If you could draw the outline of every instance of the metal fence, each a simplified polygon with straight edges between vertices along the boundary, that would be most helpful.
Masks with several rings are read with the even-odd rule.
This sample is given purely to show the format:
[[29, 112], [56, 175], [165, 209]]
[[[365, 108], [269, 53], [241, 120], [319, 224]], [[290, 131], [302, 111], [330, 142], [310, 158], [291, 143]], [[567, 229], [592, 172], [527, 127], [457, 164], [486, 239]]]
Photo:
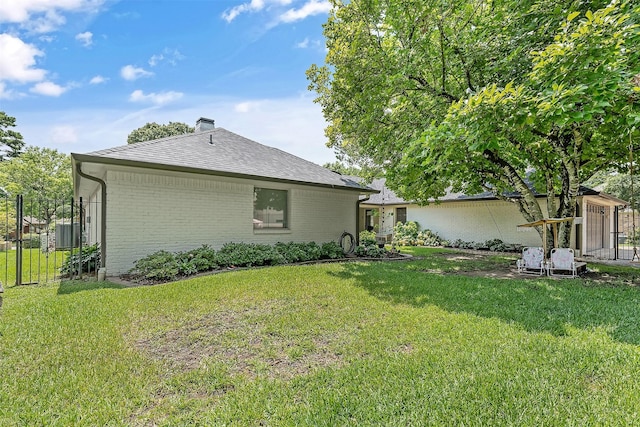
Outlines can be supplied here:
[[[589, 257], [606, 260], [626, 260], [640, 261], [638, 256], [640, 239], [640, 212], [630, 209], [616, 208], [611, 219], [608, 209], [595, 205], [588, 205], [586, 214], [588, 227], [585, 232], [587, 237], [584, 254]], [[634, 233], [634, 223], [636, 228]]]
[[0, 279], [6, 286], [44, 283], [60, 279], [62, 277], [72, 277], [84, 274], [95, 274], [100, 265], [95, 245], [89, 245], [88, 237], [97, 236], [97, 230], [93, 230], [88, 221], [87, 213], [96, 210], [91, 204], [78, 200], [56, 200], [26, 199], [19, 194], [16, 198], [5, 196], [0, 197]]

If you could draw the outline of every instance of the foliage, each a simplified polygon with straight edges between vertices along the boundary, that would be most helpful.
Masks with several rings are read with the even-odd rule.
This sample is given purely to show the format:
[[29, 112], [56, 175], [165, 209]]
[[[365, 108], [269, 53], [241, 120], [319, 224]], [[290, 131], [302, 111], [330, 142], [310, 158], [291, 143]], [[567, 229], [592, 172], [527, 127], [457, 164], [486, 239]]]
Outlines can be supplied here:
[[[351, 162], [376, 164], [385, 167], [387, 184], [405, 199], [426, 203], [452, 190], [470, 194], [490, 190], [495, 196], [516, 203], [527, 222], [547, 217], [574, 216], [579, 184], [595, 172], [610, 167], [623, 168], [629, 139], [637, 140], [640, 121], [640, 52], [634, 47], [640, 44], [640, 8], [631, 2], [576, 1], [496, 2], [461, 1], [381, 2], [337, 0], [324, 29], [328, 51], [324, 67], [314, 65], [306, 72], [329, 125], [326, 132], [330, 145]], [[560, 242], [567, 242], [571, 233], [569, 224], [560, 226]], [[545, 203], [536, 197], [536, 191], [549, 195]], [[508, 197], [516, 191], [521, 197]]]
[[9, 116], [4, 112], [0, 110], [0, 150], [0, 161], [6, 160], [8, 158], [13, 158], [18, 157], [24, 145], [23, 137], [20, 133], [10, 129], [16, 126], [16, 118]]
[[380, 248], [378, 245], [375, 232], [366, 230], [359, 233], [359, 245], [355, 247], [354, 254], [357, 256], [369, 258], [383, 258], [388, 255], [388, 251], [384, 248]]
[[65, 258], [60, 269], [62, 275], [69, 276], [78, 275], [79, 265], [81, 265], [81, 273], [87, 273], [96, 272], [100, 265], [100, 258], [101, 254], [99, 244], [95, 244], [89, 246], [83, 247], [81, 253], [78, 249], [74, 249], [72, 254]]
[[601, 187], [602, 191], [621, 199], [631, 204], [632, 200], [636, 210], [640, 207], [640, 182], [634, 172], [633, 185], [633, 194], [632, 191], [632, 184], [631, 176], [627, 173], [620, 173], [609, 170], [595, 174], [584, 184], [589, 187]]
[[29, 233], [27, 234], [23, 234], [22, 238], [23, 244], [23, 248], [40, 248], [41, 246], [41, 237], [39, 234], [33, 233]]
[[518, 244], [509, 244], [505, 243], [500, 239], [491, 239], [484, 242], [464, 241], [460, 239], [457, 239], [450, 242], [446, 245], [454, 248], [467, 249], [484, 250], [488, 250], [496, 252], [518, 252], [522, 249], [522, 245]]
[[377, 244], [376, 233], [373, 231], [371, 231], [364, 230], [359, 233], [359, 241], [360, 245], [366, 246], [375, 245]]
[[[0, 187], [2, 187], [13, 196], [20, 194], [27, 200], [57, 200], [66, 201], [71, 200], [73, 194], [70, 156], [53, 149], [29, 146], [19, 157], [13, 158], [0, 163]], [[55, 214], [55, 206], [38, 205], [41, 212], [34, 212], [31, 214], [49, 222]]]
[[178, 252], [174, 254], [163, 250], [151, 254], [137, 261], [129, 273], [135, 280], [166, 281], [175, 279], [179, 276], [189, 276], [197, 273], [227, 268], [262, 266], [311, 261], [326, 259], [336, 259], [344, 257], [343, 250], [337, 242], [329, 242], [319, 245], [315, 242], [297, 243], [299, 242], [277, 243], [272, 246], [263, 244], [243, 243], [235, 243], [231, 242], [223, 245], [218, 251], [207, 245], [188, 251]]
[[196, 129], [184, 123], [178, 122], [170, 122], [166, 125], [162, 125], [152, 122], [132, 131], [127, 138], [127, 143], [130, 144], [158, 139], [167, 137], [181, 135], [194, 132]]
[[321, 259], [338, 259], [344, 257], [344, 251], [337, 242], [333, 241], [327, 242], [322, 244], [320, 248], [321, 254]]
[[323, 167], [333, 171], [342, 175], [354, 176], [358, 177], [363, 175], [363, 171], [358, 167], [354, 165], [350, 164], [346, 164], [339, 161], [334, 162], [326, 163], [322, 165]]
[[135, 262], [133, 269], [131, 269], [130, 273], [135, 276], [150, 280], [154, 280], [167, 281], [175, 279], [180, 271], [180, 267], [175, 255], [167, 251], [161, 250], [139, 260]]
[[394, 244], [401, 246], [439, 246], [442, 244], [442, 240], [438, 234], [428, 229], [420, 230], [419, 224], [413, 221], [407, 221], [406, 223], [398, 222], [394, 228]]

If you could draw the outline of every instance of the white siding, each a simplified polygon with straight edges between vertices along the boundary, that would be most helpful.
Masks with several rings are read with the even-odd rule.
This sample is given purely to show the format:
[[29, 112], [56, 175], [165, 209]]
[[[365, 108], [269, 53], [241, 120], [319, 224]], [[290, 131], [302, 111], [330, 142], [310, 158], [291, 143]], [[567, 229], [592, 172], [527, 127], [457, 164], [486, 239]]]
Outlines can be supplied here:
[[[207, 243], [216, 249], [228, 242], [264, 243], [314, 241], [321, 243], [338, 239], [344, 230], [355, 233], [357, 192], [296, 185], [176, 173], [168, 173], [130, 168], [107, 172], [107, 271], [109, 275], [120, 274], [130, 269], [135, 261], [158, 250], [178, 251], [192, 249]], [[289, 190], [289, 230], [254, 230], [252, 222], [253, 214], [253, 186]]]
[[430, 229], [446, 240], [453, 240], [460, 239], [466, 241], [483, 242], [487, 240], [497, 238], [507, 243], [517, 243], [527, 246], [540, 246], [542, 242], [540, 236], [534, 228], [517, 228], [518, 225], [526, 222], [515, 204], [502, 201], [489, 200], [491, 201], [448, 202], [423, 206], [410, 205], [407, 210], [407, 221], [417, 221], [421, 229]]

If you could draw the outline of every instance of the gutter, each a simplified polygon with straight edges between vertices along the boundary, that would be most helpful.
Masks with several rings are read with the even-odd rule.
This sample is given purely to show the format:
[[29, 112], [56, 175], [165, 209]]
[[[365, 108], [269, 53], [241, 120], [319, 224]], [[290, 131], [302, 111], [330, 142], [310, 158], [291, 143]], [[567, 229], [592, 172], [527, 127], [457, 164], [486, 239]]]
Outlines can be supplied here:
[[100, 238], [101, 266], [106, 268], [106, 228], [107, 208], [107, 204], [106, 183], [101, 179], [97, 177], [89, 175], [81, 171], [81, 162], [76, 162], [76, 171], [79, 176], [86, 179], [99, 183], [101, 187], [101, 213], [102, 217], [100, 233], [101, 234]]

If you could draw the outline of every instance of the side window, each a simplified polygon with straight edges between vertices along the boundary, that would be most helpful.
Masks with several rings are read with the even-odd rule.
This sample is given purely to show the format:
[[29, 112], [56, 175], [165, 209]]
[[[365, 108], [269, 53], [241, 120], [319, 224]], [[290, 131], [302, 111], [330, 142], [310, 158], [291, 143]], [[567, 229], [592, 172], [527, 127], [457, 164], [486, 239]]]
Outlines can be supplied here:
[[396, 208], [396, 225], [398, 222], [402, 222], [404, 225], [407, 221], [407, 209], [405, 208]]
[[254, 190], [254, 204], [253, 227], [255, 229], [284, 228], [288, 228], [288, 194], [287, 190], [279, 190], [255, 187]]

